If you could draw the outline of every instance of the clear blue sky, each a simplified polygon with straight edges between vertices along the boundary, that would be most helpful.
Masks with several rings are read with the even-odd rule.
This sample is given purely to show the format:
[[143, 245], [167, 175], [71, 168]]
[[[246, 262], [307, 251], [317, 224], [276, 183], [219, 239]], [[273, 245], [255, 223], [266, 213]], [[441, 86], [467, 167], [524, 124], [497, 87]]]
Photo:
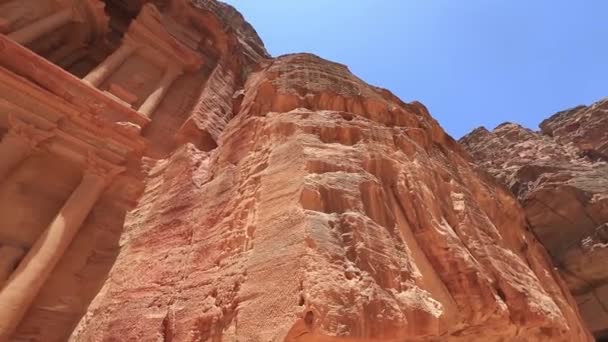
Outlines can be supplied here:
[[608, 95], [608, 0], [305, 0], [227, 0], [254, 26], [273, 56], [295, 52], [308, 52], [348, 65], [351, 71], [369, 83], [389, 89], [405, 101], [419, 100], [427, 106], [446, 131], [456, 139], [481, 124], [490, 129], [505, 121], [513, 121], [535, 129], [540, 121], [557, 111], [581, 104], [589, 104]]

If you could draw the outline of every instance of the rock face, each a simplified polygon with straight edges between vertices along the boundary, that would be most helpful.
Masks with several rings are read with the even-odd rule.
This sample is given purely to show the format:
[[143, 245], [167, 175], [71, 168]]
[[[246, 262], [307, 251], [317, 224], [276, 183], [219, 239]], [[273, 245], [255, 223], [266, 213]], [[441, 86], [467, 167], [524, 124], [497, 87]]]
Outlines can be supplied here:
[[[111, 229], [106, 246], [108, 256], [99, 262], [94, 254], [71, 249], [62, 258], [63, 263], [79, 259], [78, 266], [59, 268], [43, 286], [44, 301], [35, 301], [16, 330], [0, 329], [18, 341], [357, 341], [591, 341], [574, 300], [531, 230], [521, 206], [510, 192], [473, 167], [467, 153], [444, 132], [421, 103], [405, 103], [386, 90], [368, 85], [350, 72], [347, 67], [307, 53], [270, 58], [252, 27], [232, 8], [216, 1], [106, 1], [109, 17], [95, 22], [110, 24], [108, 44], [93, 47], [74, 63], [57, 57], [62, 70], [46, 61], [48, 50], [29, 45], [0, 36], [0, 65], [64, 102], [89, 108], [97, 125], [145, 139], [147, 150], [122, 162], [134, 169], [145, 188], [125, 218], [109, 211], [93, 211], [86, 221], [98, 224], [77, 234], [91, 250], [96, 232]], [[84, 296], [74, 296], [80, 280], [90, 283]], [[0, 302], [0, 312], [19, 322]], [[62, 288], [62, 277], [69, 277], [72, 288]], [[23, 56], [41, 70], [19, 62]], [[13, 273], [6, 282], [12, 286], [19, 277]], [[114, 203], [113, 197], [103, 196], [106, 207]], [[16, 192], [26, 180], [11, 183]], [[15, 265], [1, 265], [11, 274]], [[79, 180], [76, 170], [70, 182]], [[124, 181], [113, 188], [124, 189]]]
[[561, 144], [567, 144], [571, 143], [579, 149], [588, 157], [593, 160], [601, 160], [608, 161], [608, 99], [604, 99], [590, 106], [581, 106], [565, 111], [557, 113], [540, 124], [541, 132], [546, 135], [553, 137]]
[[[149, 161], [147, 189], [138, 206], [127, 219], [121, 252], [107, 281], [74, 334], [73, 340], [109, 340], [128, 337], [151, 340], [161, 337], [182, 341], [233, 340], [256, 341], [322, 341], [337, 336], [383, 341], [441, 338], [448, 340], [551, 339], [568, 341], [588, 339], [571, 299], [550, 266], [544, 250], [527, 230], [523, 213], [509, 193], [477, 175], [456, 143], [441, 131], [420, 103], [404, 104], [387, 92], [370, 86], [353, 76], [345, 67], [311, 55], [299, 54], [270, 59], [248, 77], [240, 110], [219, 135], [218, 148], [206, 153], [187, 145], [165, 160]], [[296, 319], [303, 312], [310, 312], [310, 326]]]
[[515, 124], [502, 124], [491, 132], [480, 127], [461, 139], [461, 143], [469, 150], [480, 167], [499, 179], [519, 198], [534, 233], [547, 249], [563, 277], [576, 298], [585, 320], [593, 332], [602, 337], [608, 329], [608, 268], [605, 261], [608, 256], [608, 166], [606, 157], [608, 137], [608, 102], [604, 100], [589, 107], [580, 107], [558, 113], [541, 123], [541, 132], [535, 132]]
[[[525, 218], [514, 197], [473, 171], [459, 146], [444, 133], [420, 103], [404, 104], [387, 91], [370, 86], [352, 75], [346, 67], [305, 53], [265, 60], [248, 77], [242, 90], [219, 73], [217, 84], [223, 84], [202, 101], [209, 109], [199, 111], [199, 122], [223, 122], [209, 132], [218, 147], [206, 153], [188, 144], [163, 160], [148, 160], [148, 185], [138, 207], [127, 218], [121, 251], [108, 279], [71, 338], [76, 341], [123, 339], [197, 341], [280, 341], [333, 340], [331, 336], [363, 340], [392, 341], [407, 339], [483, 340], [518, 339], [589, 340], [570, 296], [553, 270], [543, 249], [526, 229]], [[234, 105], [232, 96], [212, 96], [235, 93], [243, 99]], [[219, 107], [235, 111], [215, 111]]]

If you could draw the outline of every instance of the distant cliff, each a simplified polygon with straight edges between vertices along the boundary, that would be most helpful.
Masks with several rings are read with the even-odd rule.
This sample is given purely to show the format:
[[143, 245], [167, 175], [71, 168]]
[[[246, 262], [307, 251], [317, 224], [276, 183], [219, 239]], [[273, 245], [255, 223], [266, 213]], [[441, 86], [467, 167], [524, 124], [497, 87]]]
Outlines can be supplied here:
[[537, 132], [509, 123], [500, 125], [490, 132], [484, 128], [478, 128], [460, 140], [481, 168], [499, 179], [520, 199], [534, 233], [547, 249], [563, 277], [576, 298], [584, 318], [594, 332], [601, 337], [608, 329], [608, 268], [606, 264], [608, 250], [608, 100], [603, 100], [588, 107], [582, 106], [558, 113], [541, 123], [541, 130]]

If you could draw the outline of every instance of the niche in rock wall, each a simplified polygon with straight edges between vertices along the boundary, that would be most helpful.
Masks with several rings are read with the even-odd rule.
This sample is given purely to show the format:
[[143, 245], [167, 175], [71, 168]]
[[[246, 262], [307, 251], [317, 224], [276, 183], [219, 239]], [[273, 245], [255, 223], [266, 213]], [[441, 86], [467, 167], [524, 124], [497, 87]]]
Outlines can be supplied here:
[[131, 21], [135, 19], [141, 10], [144, 3], [153, 3], [159, 10], [163, 11], [167, 6], [168, 1], [131, 0], [104, 0], [105, 4], [105, 10], [110, 19], [109, 25], [110, 31], [107, 38], [111, 45], [118, 46], [121, 39], [128, 30]]
[[143, 134], [149, 141], [147, 153], [151, 156], [157, 158], [163, 158], [167, 156], [177, 148], [181, 142], [177, 137], [179, 130], [186, 121], [192, 114], [192, 109], [202, 93], [211, 71], [205, 64], [202, 68], [195, 72], [188, 72], [182, 75], [174, 82], [164, 98], [156, 110], [152, 115], [150, 124], [144, 128]]
[[52, 63], [62, 68], [80, 79], [85, 76], [99, 64], [100, 60], [96, 55], [107, 53], [107, 47], [103, 44], [97, 44], [94, 46], [90, 46], [85, 43], [87, 40], [87, 23], [78, 23], [74, 22], [57, 29], [53, 32], [46, 35], [29, 44], [29, 48]]
[[140, 11], [144, 1], [138, 0], [105, 0], [105, 13], [110, 17], [109, 26], [109, 32], [107, 39], [110, 44], [114, 46], [120, 45], [121, 39], [128, 30], [132, 20], [135, 19]]
[[52, 52], [56, 51], [67, 44], [67, 37], [69, 33], [73, 28], [71, 24], [61, 27], [50, 33], [46, 34], [34, 41], [28, 44], [28, 48], [35, 52], [39, 55], [49, 60], [49, 56]]
[[[199, 149], [209, 151], [217, 147], [216, 142], [209, 132], [200, 129], [194, 122], [205, 121], [204, 116], [210, 114], [206, 112], [194, 112], [198, 104], [205, 103], [212, 107], [217, 106], [221, 107], [228, 92], [230, 97], [234, 91], [232, 81], [221, 77], [210, 80], [210, 76], [218, 66], [219, 61], [222, 56], [229, 58], [223, 53], [227, 51], [227, 35], [223, 27], [214, 16], [202, 11], [196, 11], [189, 8], [184, 12], [179, 10], [179, 6], [164, 14], [162, 24], [173, 37], [187, 47], [195, 51], [203, 61], [201, 69], [194, 72], [187, 72], [175, 81], [165, 97], [151, 118], [152, 122], [144, 129], [142, 134], [148, 139], [149, 143], [147, 152], [151, 157], [164, 158], [183, 144], [192, 143]], [[226, 114], [228, 118], [232, 113]]]
[[[36, 39], [25, 44], [27, 48], [44, 58], [79, 77], [91, 70], [98, 63], [92, 63], [84, 68], [82, 63], [78, 69], [79, 73], [72, 72], [71, 66], [85, 59], [90, 59], [101, 51], [102, 56], [108, 50], [104, 39], [100, 39], [103, 32], [103, 13], [95, 12], [95, 19], [88, 17], [89, 11], [83, 20], [74, 20], [62, 25], [51, 32], [46, 32]], [[55, 1], [25, 0], [12, 0], [0, 5], [0, 33], [11, 33], [34, 25], [38, 22], [58, 13], [64, 7], [58, 7]]]
[[129, 105], [135, 110], [139, 108], [147, 98], [156, 88], [164, 72], [163, 68], [151, 62], [145, 58], [135, 54], [130, 57], [100, 86], [100, 90], [109, 92], [113, 95]]
[[78, 78], [82, 79], [92, 71], [96, 66], [102, 62], [104, 58], [96, 58], [92, 55], [86, 53], [86, 49], [79, 50], [75, 51], [75, 55], [71, 58], [67, 58], [61, 61], [55, 63], [70, 73]]
[[595, 333], [596, 341], [599, 342], [608, 342], [608, 329]]

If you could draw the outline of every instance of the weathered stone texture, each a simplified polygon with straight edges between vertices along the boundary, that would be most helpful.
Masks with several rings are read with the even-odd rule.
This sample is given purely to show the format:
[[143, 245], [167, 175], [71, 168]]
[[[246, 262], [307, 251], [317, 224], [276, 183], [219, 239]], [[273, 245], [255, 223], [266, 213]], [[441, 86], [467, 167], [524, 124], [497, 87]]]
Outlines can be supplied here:
[[[145, 195], [127, 220], [120, 254], [107, 282], [72, 337], [74, 341], [134, 337], [145, 341], [162, 337], [176, 340], [313, 341], [334, 340], [329, 336], [384, 341], [409, 339], [480, 340], [589, 340], [570, 296], [553, 270], [544, 251], [526, 227], [525, 217], [513, 196], [477, 174], [452, 139], [445, 135], [420, 104], [402, 104], [387, 92], [371, 87], [353, 76], [345, 67], [305, 53], [272, 59], [249, 77], [240, 110], [219, 134], [218, 149], [201, 153], [192, 145], [185, 146], [168, 159], [151, 163]], [[312, 328], [297, 318], [306, 311], [312, 312]], [[299, 328], [304, 329], [302, 337], [293, 336]]]
[[[112, 165], [128, 171], [104, 191], [96, 185], [92, 194], [102, 194], [97, 202], [77, 185], [84, 180], [80, 163], [68, 163], [37, 152], [16, 169], [10, 161], [24, 157], [20, 150], [7, 151], [7, 115], [0, 111], [0, 165], [11, 175], [0, 186], [0, 222], [0, 255], [18, 261], [0, 262], [0, 273], [15, 295], [16, 264], [23, 268], [19, 248], [32, 249], [34, 241], [44, 241], [44, 231], [60, 209], [75, 187], [93, 208], [81, 227], [72, 220], [66, 225], [75, 238], [58, 262], [29, 305], [8, 310], [0, 304], [0, 314], [13, 318], [15, 312], [29, 308], [23, 319], [12, 319], [10, 327], [0, 320], [0, 333], [18, 340], [71, 341], [226, 341], [588, 341], [592, 339], [578, 314], [576, 304], [543, 248], [529, 228], [524, 212], [511, 193], [471, 165], [469, 156], [441, 128], [420, 102], [405, 103], [386, 90], [371, 86], [353, 75], [347, 67], [306, 53], [270, 58], [252, 27], [232, 7], [212, 0], [107, 1], [107, 11], [93, 26], [110, 23], [108, 44], [88, 48], [72, 63], [54, 65], [46, 53], [0, 35], [0, 78], [9, 75], [19, 84], [36, 89], [46, 105], [63, 104], [54, 111], [71, 113], [70, 120], [58, 119], [62, 145], [56, 149], [80, 162], [91, 146]], [[27, 103], [28, 97], [3, 95], [0, 99], [38, 126], [43, 113], [55, 113]], [[81, 0], [94, 9], [104, 8], [98, 0]], [[42, 43], [52, 32], [36, 32]], [[11, 213], [10, 202], [25, 210]], [[60, 181], [47, 182], [43, 174]], [[57, 42], [71, 40], [63, 34]]]
[[583, 315], [590, 328], [599, 335], [608, 328], [608, 297], [605, 290], [608, 273], [605, 260], [608, 256], [607, 239], [608, 223], [608, 165], [605, 158], [605, 148], [608, 123], [605, 111], [606, 101], [601, 101], [589, 107], [580, 107], [559, 113], [541, 123], [541, 132], [535, 132], [515, 124], [502, 124], [490, 132], [483, 128], [478, 128], [460, 140], [480, 167], [503, 182], [520, 200], [535, 234], [547, 249], [570, 289], [576, 297]]
[[553, 137], [562, 144], [572, 143], [580, 149], [585, 154], [592, 159], [601, 159], [608, 162], [608, 99], [604, 99], [590, 106], [581, 106], [565, 111], [557, 113], [548, 119], [543, 121], [540, 125], [542, 133]]

